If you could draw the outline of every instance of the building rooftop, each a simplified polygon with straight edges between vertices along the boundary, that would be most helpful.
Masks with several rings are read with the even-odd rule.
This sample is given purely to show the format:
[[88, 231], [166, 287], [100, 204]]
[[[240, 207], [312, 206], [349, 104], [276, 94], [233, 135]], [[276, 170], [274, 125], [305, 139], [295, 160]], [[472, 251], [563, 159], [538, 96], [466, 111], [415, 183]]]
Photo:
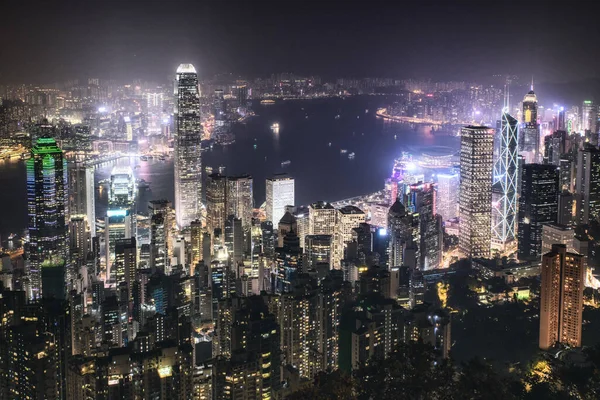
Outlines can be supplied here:
[[176, 72], [179, 73], [196, 73], [196, 71], [195, 67], [191, 64], [180, 64]]
[[347, 205], [339, 209], [339, 211], [343, 214], [364, 214], [364, 212], [362, 210], [355, 206], [351, 205]]

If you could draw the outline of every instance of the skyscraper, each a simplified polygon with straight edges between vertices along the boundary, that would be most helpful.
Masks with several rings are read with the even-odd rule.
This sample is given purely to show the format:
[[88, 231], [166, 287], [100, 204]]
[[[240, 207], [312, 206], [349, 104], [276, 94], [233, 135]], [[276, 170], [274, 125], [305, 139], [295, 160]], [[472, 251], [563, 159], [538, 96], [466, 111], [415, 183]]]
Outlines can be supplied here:
[[500, 146], [500, 153], [494, 171], [494, 180], [495, 182], [493, 190], [498, 190], [500, 195], [499, 201], [493, 204], [492, 212], [494, 216], [492, 228], [493, 232], [492, 242], [497, 245], [500, 250], [504, 250], [507, 243], [515, 239], [516, 225], [517, 201], [518, 161], [517, 144], [518, 137], [517, 133], [518, 121], [507, 112], [508, 108], [505, 108], [501, 121]]
[[435, 193], [435, 185], [430, 183], [419, 183], [409, 186], [408, 193], [404, 195], [405, 199], [404, 203], [407, 208], [414, 216], [418, 220], [419, 242], [419, 267], [422, 271], [435, 269], [440, 266], [442, 259], [443, 240], [441, 226], [441, 217], [435, 214], [435, 206], [436, 202]]
[[67, 262], [68, 242], [68, 233], [66, 219], [68, 199], [67, 188], [67, 163], [61, 150], [54, 139], [41, 137], [35, 143], [31, 151], [31, 157], [27, 162], [27, 187], [29, 243], [29, 272], [32, 290], [31, 298], [40, 298], [42, 294], [42, 268], [46, 265], [50, 266], [63, 265]]
[[335, 233], [334, 238], [334, 253], [332, 256], [332, 268], [339, 269], [341, 260], [344, 258], [344, 251], [346, 246], [352, 239], [352, 232], [354, 228], [358, 227], [361, 223], [365, 222], [366, 216], [363, 211], [356, 207], [349, 205], [337, 210], [338, 213]]
[[285, 213], [285, 206], [290, 205], [294, 205], [295, 201], [294, 178], [284, 173], [280, 174], [277, 174], [266, 180], [266, 219], [276, 225], [278, 223]]
[[521, 175], [522, 179], [521, 195], [519, 199], [518, 224], [518, 256], [519, 260], [539, 261], [541, 255], [543, 224], [556, 222], [558, 209], [558, 172], [556, 167], [552, 165], [536, 164], [525, 164]]
[[242, 175], [238, 176], [228, 176], [227, 199], [227, 216], [232, 215], [241, 219], [244, 230], [249, 230], [251, 226], [253, 211], [253, 180], [251, 175]]
[[537, 98], [533, 90], [533, 82], [530, 91], [525, 96], [523, 102], [523, 128], [520, 136], [519, 137], [519, 153], [523, 155], [528, 163], [533, 163], [541, 161], [539, 158], [540, 144], [540, 131], [538, 121], [538, 109]]
[[209, 234], [213, 235], [215, 229], [219, 229], [223, 232], [227, 216], [227, 177], [217, 173], [213, 173], [207, 177], [206, 188], [206, 226]]
[[461, 129], [460, 173], [460, 185], [459, 206], [460, 222], [459, 247], [462, 253], [468, 257], [478, 258], [490, 256], [491, 236], [491, 193], [493, 169], [493, 149], [493, 129], [483, 126], [466, 126]]
[[308, 229], [309, 235], [333, 235], [335, 230], [337, 211], [331, 204], [321, 201], [313, 203], [309, 206], [309, 220]]
[[95, 224], [96, 220], [95, 212], [94, 171], [92, 167], [88, 167], [84, 161], [74, 161], [68, 163], [69, 205], [69, 212], [70, 216], [85, 216], [92, 237], [96, 237], [96, 228]]
[[587, 130], [595, 132], [596, 128], [597, 107], [595, 105], [593, 101], [589, 100], [585, 100], [582, 105], [581, 128], [582, 132]]
[[576, 216], [579, 223], [584, 224], [588, 224], [594, 220], [598, 220], [600, 216], [600, 149], [587, 145], [578, 152], [577, 176], [575, 184], [576, 200]]
[[560, 244], [552, 245], [552, 251], [544, 255], [542, 261], [542, 276], [540, 302], [540, 325], [539, 348], [546, 350], [558, 343], [564, 344], [571, 347], [581, 347], [583, 296], [585, 273], [583, 263], [583, 255], [567, 252], [567, 246]]
[[442, 216], [442, 220], [445, 221], [457, 217], [459, 213], [457, 200], [459, 192], [459, 174], [455, 172], [453, 173], [443, 173], [437, 174], [437, 187], [436, 212]]
[[200, 111], [198, 81], [196, 70], [192, 64], [182, 64], [177, 68], [176, 97], [176, 125], [174, 173], [175, 179], [175, 199], [176, 221], [179, 227], [188, 226], [191, 222], [199, 217], [201, 197], [201, 146], [202, 126], [200, 122]]

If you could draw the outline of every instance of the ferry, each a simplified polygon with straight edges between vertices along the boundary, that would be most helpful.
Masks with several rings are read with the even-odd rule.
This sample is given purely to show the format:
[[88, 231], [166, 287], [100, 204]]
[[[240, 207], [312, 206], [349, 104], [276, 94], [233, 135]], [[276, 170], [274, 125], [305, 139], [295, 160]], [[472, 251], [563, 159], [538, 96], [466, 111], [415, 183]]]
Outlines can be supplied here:
[[351, 160], [355, 158], [355, 153], [353, 152], [349, 154], [348, 153], [348, 158], [351, 159]]
[[286, 160], [286, 161], [281, 162], [281, 167], [286, 167], [290, 165], [291, 163], [291, 161], [290, 160]]
[[347, 149], [341, 149], [340, 152], [340, 154], [346, 154], [347, 153]]
[[148, 161], [148, 157], [144, 155], [140, 157], [141, 161]]
[[275, 101], [274, 100], [266, 99], [265, 100], [261, 100], [260, 104], [265, 105], [270, 105], [275, 104]]

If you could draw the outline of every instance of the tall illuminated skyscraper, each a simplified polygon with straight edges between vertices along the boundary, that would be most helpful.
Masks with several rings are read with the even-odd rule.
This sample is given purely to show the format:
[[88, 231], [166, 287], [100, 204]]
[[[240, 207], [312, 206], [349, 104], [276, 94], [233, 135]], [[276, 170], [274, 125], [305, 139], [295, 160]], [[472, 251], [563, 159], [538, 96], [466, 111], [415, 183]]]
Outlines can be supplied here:
[[106, 279], [116, 279], [115, 272], [112, 267], [115, 259], [115, 247], [117, 240], [130, 238], [135, 235], [135, 225], [134, 210], [136, 191], [135, 179], [131, 167], [115, 166], [111, 172], [109, 196], [109, 205], [105, 219], [106, 266]]
[[597, 108], [592, 100], [585, 100], [582, 105], [581, 128], [582, 131], [589, 130], [595, 132], [596, 126], [597, 112]]
[[567, 252], [567, 246], [562, 244], [553, 244], [551, 252], [543, 255], [541, 277], [542, 275], [540, 302], [540, 325], [539, 348], [546, 350], [558, 343], [564, 344], [570, 347], [581, 347], [582, 324], [583, 294], [585, 279], [585, 269], [582, 255], [574, 253]]
[[500, 196], [498, 201], [494, 203], [492, 208], [493, 218], [492, 228], [493, 232], [492, 243], [501, 250], [504, 250], [507, 243], [515, 240], [516, 228], [517, 200], [518, 164], [518, 154], [517, 150], [518, 144], [518, 121], [508, 113], [508, 107], [505, 107], [501, 120], [500, 145], [500, 153], [494, 169], [494, 183], [493, 191], [498, 191]]
[[200, 108], [197, 72], [192, 64], [182, 64], [177, 68], [176, 83], [176, 112], [175, 163], [174, 167], [175, 183], [175, 200], [176, 220], [178, 227], [185, 227], [200, 216], [201, 194], [201, 145], [202, 127], [200, 119]]
[[459, 247], [464, 256], [476, 258], [489, 258], [491, 245], [491, 214], [493, 162], [493, 129], [483, 126], [467, 126], [462, 128], [461, 133], [460, 168], [460, 185], [459, 206], [460, 222]]
[[532, 81], [531, 89], [525, 96], [523, 102], [523, 128], [520, 136], [519, 137], [519, 153], [525, 157], [527, 163], [533, 163], [540, 162], [540, 130], [538, 122], [538, 107], [537, 98], [533, 90], [533, 83]]
[[285, 213], [285, 207], [288, 205], [294, 205], [295, 200], [294, 181], [295, 179], [284, 173], [278, 174], [266, 180], [266, 219], [276, 225], [278, 223]]
[[31, 151], [31, 157], [27, 162], [27, 187], [29, 243], [29, 273], [31, 286], [30, 298], [42, 298], [42, 269], [55, 267], [61, 265], [63, 269], [67, 261], [68, 251], [68, 231], [66, 221], [68, 199], [67, 186], [67, 163], [60, 149], [53, 138], [40, 137], [35, 143]]

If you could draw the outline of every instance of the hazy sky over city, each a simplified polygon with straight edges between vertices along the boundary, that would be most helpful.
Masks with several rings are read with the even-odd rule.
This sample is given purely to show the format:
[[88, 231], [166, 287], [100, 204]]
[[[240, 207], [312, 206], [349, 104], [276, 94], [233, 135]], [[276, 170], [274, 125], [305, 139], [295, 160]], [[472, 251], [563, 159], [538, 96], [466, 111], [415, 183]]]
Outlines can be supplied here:
[[137, 77], [162, 80], [182, 62], [193, 61], [203, 78], [221, 72], [260, 75], [283, 71], [330, 76], [384, 76], [444, 79], [475, 79], [498, 73], [513, 73], [528, 76], [533, 74], [541, 80], [564, 81], [598, 76], [598, 51], [599, 35], [592, 2], [568, 2], [432, 1], [346, 1], [243, 1], [117, 1], [107, 0], [44, 2], [39, 0], [3, 2], [0, 29], [0, 82], [47, 82], [75, 76], [93, 76], [122, 79]]

